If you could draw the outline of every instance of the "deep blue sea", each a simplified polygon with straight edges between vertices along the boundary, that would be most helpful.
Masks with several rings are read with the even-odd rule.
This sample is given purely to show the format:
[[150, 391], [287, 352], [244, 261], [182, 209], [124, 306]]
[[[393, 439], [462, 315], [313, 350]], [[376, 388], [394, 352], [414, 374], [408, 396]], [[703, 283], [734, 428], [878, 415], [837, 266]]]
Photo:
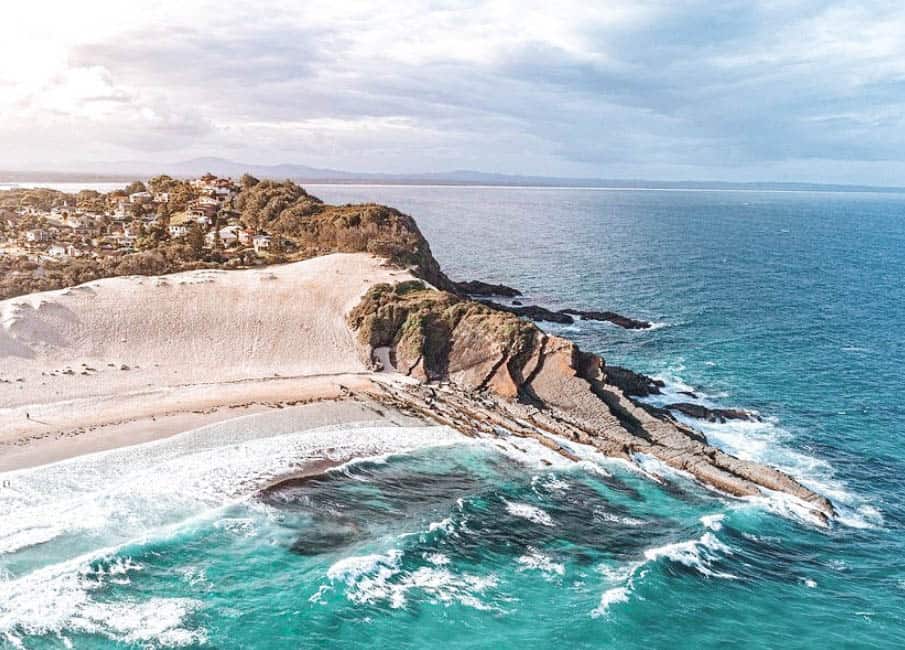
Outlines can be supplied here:
[[[764, 421], [720, 425], [695, 422], [714, 443], [738, 455], [777, 465], [835, 501], [841, 515], [828, 529], [815, 525], [790, 503], [774, 500], [742, 501], [725, 498], [651, 462], [639, 469], [595, 457], [576, 465], [523, 462], [488, 445], [444, 445], [358, 462], [260, 500], [217, 498], [238, 473], [245, 480], [276, 449], [238, 440], [227, 450], [206, 450], [203, 457], [180, 452], [177, 445], [118, 457], [116, 469], [102, 458], [16, 474], [22, 493], [0, 492], [0, 514], [20, 518], [0, 535], [0, 647], [399, 648], [900, 648], [905, 646], [905, 425], [905, 196], [892, 194], [352, 186], [309, 186], [311, 192], [329, 202], [381, 201], [415, 216], [442, 266], [452, 278], [502, 282], [523, 289], [527, 301], [558, 308], [609, 309], [657, 323], [653, 330], [626, 331], [601, 322], [545, 327], [616, 363], [663, 378], [671, 394], [693, 388], [706, 404], [756, 409]], [[123, 470], [140, 460], [144, 474]]]

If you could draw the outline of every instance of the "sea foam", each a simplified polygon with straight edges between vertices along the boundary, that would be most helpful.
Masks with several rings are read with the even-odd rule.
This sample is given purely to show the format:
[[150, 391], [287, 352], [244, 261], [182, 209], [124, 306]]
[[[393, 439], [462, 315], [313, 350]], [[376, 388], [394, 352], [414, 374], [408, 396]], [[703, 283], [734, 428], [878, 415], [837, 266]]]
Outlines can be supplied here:
[[[41, 544], [41, 567], [6, 574], [0, 582], [0, 636], [15, 644], [23, 635], [89, 633], [128, 643], [178, 646], [203, 643], [206, 632], [185, 623], [201, 605], [190, 599], [147, 598], [124, 605], [95, 601], [93, 594], [104, 585], [124, 585], [141, 572], [141, 566], [116, 556], [127, 545], [171, 536], [183, 528], [219, 521], [229, 506], [276, 479], [304, 467], [307, 458], [321, 457], [340, 462], [356, 457], [410, 451], [421, 447], [469, 442], [459, 434], [443, 427], [333, 426], [260, 438], [252, 419], [243, 427], [235, 422], [217, 425], [157, 442], [80, 457], [49, 465], [3, 474], [11, 487], [0, 492], [0, 553], [11, 558]], [[223, 527], [238, 535], [253, 534], [250, 521], [223, 521]], [[351, 565], [336, 567], [333, 572], [366, 573], [373, 567]]]
[[[794, 436], [782, 426], [777, 418], [766, 417], [759, 420], [730, 420], [722, 423], [699, 420], [677, 412], [676, 420], [703, 433], [711, 444], [737, 457], [775, 467], [791, 475], [807, 487], [830, 499], [837, 508], [837, 521], [843, 525], [855, 528], [872, 528], [884, 525], [884, 517], [878, 508], [850, 490], [846, 484], [835, 476], [835, 470], [829, 462], [799, 451], [791, 446]], [[694, 388], [671, 373], [655, 376], [665, 382], [662, 395], [652, 396], [643, 400], [658, 406], [676, 402], [694, 402], [710, 408], [720, 408], [720, 395], [710, 395]], [[812, 508], [800, 501], [766, 490], [763, 497], [755, 497], [749, 501], [763, 506], [770, 511], [810, 524], [823, 525], [823, 520], [815, 515]], [[682, 392], [693, 391], [698, 397], [692, 398]]]

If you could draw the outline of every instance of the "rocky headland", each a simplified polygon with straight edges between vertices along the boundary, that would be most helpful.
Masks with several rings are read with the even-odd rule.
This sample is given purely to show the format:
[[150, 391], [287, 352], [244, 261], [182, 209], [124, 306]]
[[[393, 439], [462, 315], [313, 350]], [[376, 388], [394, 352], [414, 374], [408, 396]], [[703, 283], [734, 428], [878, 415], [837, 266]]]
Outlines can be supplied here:
[[742, 411], [711, 409], [684, 402], [657, 409], [640, 400], [661, 392], [663, 382], [608, 363], [566, 339], [544, 332], [534, 321], [573, 322], [574, 318], [605, 320], [635, 330], [651, 325], [613, 312], [502, 305], [489, 298], [520, 296], [518, 289], [476, 281], [455, 283], [444, 274], [412, 217], [378, 205], [328, 206], [303, 191], [282, 185], [260, 187], [243, 200], [243, 219], [292, 240], [296, 263], [244, 270], [199, 270], [168, 276], [138, 265], [127, 278], [95, 280], [63, 291], [49, 291], [1, 301], [0, 354], [4, 361], [0, 393], [5, 409], [0, 416], [1, 442], [6, 449], [130, 422], [133, 430], [177, 413], [199, 414], [254, 404], [290, 404], [302, 399], [338, 399], [359, 393], [427, 420], [446, 424], [470, 436], [528, 436], [569, 458], [569, 440], [590, 445], [607, 455], [632, 461], [645, 454], [726, 494], [745, 498], [773, 490], [801, 499], [824, 521], [835, 515], [831, 502], [777, 469], [734, 457], [709, 444], [703, 434], [677, 420], [672, 413], [718, 422], [753, 415]]
[[[383, 283], [372, 288], [350, 314], [349, 323], [367, 350], [388, 350], [395, 370], [418, 380], [423, 387], [394, 390], [394, 398], [412, 403], [425, 414], [462, 429], [489, 432], [503, 430], [544, 440], [547, 446], [562, 448], [550, 435], [591, 445], [609, 456], [631, 459], [645, 453], [723, 492], [740, 497], [760, 495], [763, 489], [790, 494], [809, 504], [824, 521], [834, 514], [832, 504], [788, 475], [773, 468], [734, 457], [710, 445], [701, 433], [674, 420], [667, 409], [655, 409], [632, 399], [660, 390], [657, 381], [621, 368], [609, 369], [601, 357], [583, 351], [567, 339], [548, 334], [517, 315], [412, 281], [392, 285]], [[444, 386], [440, 393], [430, 388], [433, 384]]]

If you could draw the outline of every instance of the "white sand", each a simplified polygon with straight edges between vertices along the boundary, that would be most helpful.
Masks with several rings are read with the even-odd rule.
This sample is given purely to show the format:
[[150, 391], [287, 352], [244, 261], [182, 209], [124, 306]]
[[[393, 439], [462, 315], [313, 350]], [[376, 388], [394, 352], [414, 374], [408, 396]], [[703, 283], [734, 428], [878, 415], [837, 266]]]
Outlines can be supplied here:
[[346, 325], [345, 316], [372, 284], [411, 279], [408, 273], [385, 267], [383, 261], [366, 254], [336, 254], [287, 265], [240, 271], [197, 271], [157, 277], [134, 276], [106, 279], [71, 288], [0, 301], [0, 471], [160, 437], [282, 403], [338, 397], [342, 386], [366, 390], [370, 373], [363, 352]]

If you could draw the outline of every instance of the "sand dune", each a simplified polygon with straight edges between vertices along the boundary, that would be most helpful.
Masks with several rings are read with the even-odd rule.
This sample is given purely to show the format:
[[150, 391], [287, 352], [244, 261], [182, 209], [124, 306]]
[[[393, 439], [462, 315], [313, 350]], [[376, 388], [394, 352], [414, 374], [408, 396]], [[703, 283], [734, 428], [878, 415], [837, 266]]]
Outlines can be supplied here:
[[155, 418], [148, 428], [184, 430], [172, 415], [227, 406], [335, 395], [339, 384], [365, 380], [365, 356], [346, 325], [345, 316], [374, 282], [410, 280], [410, 274], [384, 266], [383, 260], [364, 254], [334, 254], [288, 265], [240, 271], [197, 271], [158, 277], [136, 276], [101, 280], [65, 290], [33, 294], [0, 302], [0, 446], [0, 459], [25, 439], [55, 438], [68, 431], [113, 424], [123, 425], [137, 418]]

